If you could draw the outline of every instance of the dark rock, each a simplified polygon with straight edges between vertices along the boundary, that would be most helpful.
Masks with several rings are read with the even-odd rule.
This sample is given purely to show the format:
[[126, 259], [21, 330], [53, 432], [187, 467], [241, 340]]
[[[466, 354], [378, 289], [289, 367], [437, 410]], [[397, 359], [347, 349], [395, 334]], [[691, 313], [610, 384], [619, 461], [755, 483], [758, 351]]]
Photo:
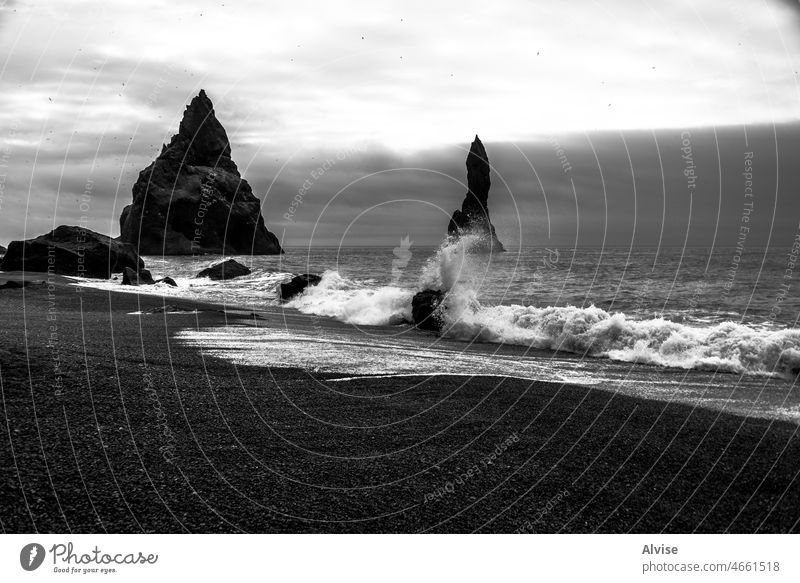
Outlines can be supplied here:
[[145, 269], [141, 269], [138, 271], [126, 267], [123, 271], [122, 285], [132, 285], [136, 286], [141, 285], [151, 285], [155, 283], [150, 272]]
[[29, 281], [22, 281], [10, 280], [0, 286], [0, 290], [9, 289], [18, 289], [29, 286], [31, 282]]
[[476, 134], [466, 160], [468, 191], [461, 209], [454, 212], [448, 227], [448, 235], [455, 237], [464, 234], [473, 234], [481, 236], [481, 242], [470, 250], [477, 252], [501, 252], [506, 250], [497, 238], [494, 227], [490, 220], [488, 208], [488, 195], [491, 184], [490, 177], [490, 166], [484, 146]]
[[418, 328], [433, 331], [437, 333], [441, 331], [442, 323], [440, 308], [441, 303], [444, 298], [444, 292], [428, 289], [415, 294], [412, 300], [412, 317], [414, 325]]
[[162, 278], [155, 281], [154, 283], [163, 283], [173, 287], [178, 287], [178, 285], [173, 278], [172, 278], [168, 276], [163, 278]]
[[144, 268], [144, 262], [140, 259], [133, 246], [92, 231], [77, 226], [60, 226], [51, 232], [33, 239], [22, 241], [12, 241], [0, 264], [0, 270], [9, 271], [49, 272], [68, 275], [109, 279], [112, 273], [121, 273], [126, 267], [137, 271]]
[[232, 259], [228, 260], [215, 264], [208, 268], [204, 269], [197, 274], [197, 278], [207, 277], [213, 280], [226, 280], [250, 274], [252, 270]]
[[139, 279], [138, 274], [135, 270], [126, 267], [123, 271], [122, 285], [139, 285]]
[[0, 255], [5, 254], [7, 250], [6, 248], [1, 245], [0, 246]]
[[231, 158], [230, 144], [225, 130], [216, 117], [211, 101], [202, 89], [186, 109], [177, 133], [150, 166], [141, 171], [133, 190], [133, 203], [123, 209], [120, 219], [121, 234], [120, 239], [134, 245], [143, 254], [170, 255], [195, 254], [278, 254], [283, 252], [276, 236], [266, 229], [261, 212], [261, 204]]
[[314, 286], [319, 284], [322, 278], [320, 276], [313, 274], [302, 274], [294, 277], [287, 283], [280, 284], [279, 291], [280, 299], [284, 300], [288, 300], [304, 291], [309, 286]]

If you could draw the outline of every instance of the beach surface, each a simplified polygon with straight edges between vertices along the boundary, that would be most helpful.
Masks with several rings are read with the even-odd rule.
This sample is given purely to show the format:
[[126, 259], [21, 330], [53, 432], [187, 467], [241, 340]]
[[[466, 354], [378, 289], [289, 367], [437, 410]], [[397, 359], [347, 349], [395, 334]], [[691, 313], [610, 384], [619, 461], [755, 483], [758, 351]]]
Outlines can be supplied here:
[[[75, 287], [67, 278], [28, 273], [26, 288], [0, 290], [0, 385], [5, 428], [0, 432], [3, 458], [2, 528], [4, 532], [615, 532], [793, 532], [800, 529], [800, 447], [797, 422], [734, 414], [662, 399], [644, 399], [584, 385], [497, 376], [415, 375], [367, 378], [304, 367], [247, 366], [217, 356], [214, 344], [191, 346], [181, 339], [187, 332], [229, 328], [278, 329], [292, 333], [331, 331], [364, 342], [364, 329], [274, 306], [259, 312], [176, 299]], [[394, 333], [389, 328], [373, 327], [370, 338]], [[21, 279], [20, 274], [5, 273], [0, 280]], [[464, 350], [486, 351], [486, 346], [465, 346]]]

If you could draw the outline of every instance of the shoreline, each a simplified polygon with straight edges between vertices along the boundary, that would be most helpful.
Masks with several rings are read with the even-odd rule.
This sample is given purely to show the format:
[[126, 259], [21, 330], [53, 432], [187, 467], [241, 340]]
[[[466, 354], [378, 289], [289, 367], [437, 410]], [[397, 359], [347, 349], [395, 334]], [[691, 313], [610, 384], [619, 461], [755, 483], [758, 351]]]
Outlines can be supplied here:
[[[466, 378], [452, 375], [348, 379], [301, 369], [235, 365], [175, 342], [174, 333], [187, 328], [219, 328], [232, 323], [263, 327], [308, 325], [313, 317], [274, 308], [255, 315], [231, 307], [161, 296], [100, 291], [85, 287], [80, 293], [61, 279], [52, 293], [40, 286], [0, 291], [4, 323], [0, 376], [5, 417], [10, 424], [3, 438], [4, 457], [16, 464], [6, 468], [2, 515], [6, 532], [520, 532], [792, 532], [800, 529], [800, 486], [794, 461], [800, 457], [797, 425], [617, 394], [585, 386], [483, 376]], [[169, 303], [198, 308], [197, 313], [129, 315]], [[519, 437], [488, 462], [483, 461], [512, 436]], [[27, 274], [32, 280], [46, 279], [48, 274]]]
[[[267, 333], [272, 327], [241, 331], [230, 327], [221, 332], [213, 328], [180, 335], [180, 339], [190, 346], [223, 346], [236, 349], [210, 350], [214, 355], [236, 363], [320, 370], [354, 377], [408, 374], [420, 367], [427, 374], [441, 374], [445, 371], [456, 375], [517, 378], [523, 380], [586, 385], [635, 397], [680, 403], [751, 417], [800, 423], [800, 389], [784, 375], [776, 373], [738, 372], [699, 367], [685, 367], [632, 359], [535, 348], [523, 343], [460, 338], [448, 335], [434, 336], [425, 331], [417, 331], [409, 324], [351, 324], [338, 317], [330, 317], [306, 313], [265, 296], [262, 289], [254, 288], [242, 298], [237, 282], [213, 282], [199, 285], [200, 295], [191, 280], [184, 277], [179, 288], [120, 286], [119, 282], [84, 280], [77, 284], [93, 289], [138, 295], [165, 296], [176, 302], [194, 302], [239, 313], [269, 315], [284, 319], [283, 335]], [[278, 340], [294, 344], [297, 355], [275, 358], [265, 354], [261, 346]], [[372, 369], [364, 372], [349, 354], [342, 354], [337, 345], [344, 343], [361, 346], [362, 360], [373, 364]], [[289, 273], [272, 272], [263, 285], [275, 285]], [[306, 347], [299, 346], [305, 340], [320, 350], [301, 356]], [[369, 349], [376, 336], [382, 349]], [[328, 352], [340, 352], [341, 361], [331, 357]], [[221, 302], [208, 303], [210, 294]], [[452, 360], [441, 358], [447, 352]], [[392, 347], [398, 354], [390, 354]]]

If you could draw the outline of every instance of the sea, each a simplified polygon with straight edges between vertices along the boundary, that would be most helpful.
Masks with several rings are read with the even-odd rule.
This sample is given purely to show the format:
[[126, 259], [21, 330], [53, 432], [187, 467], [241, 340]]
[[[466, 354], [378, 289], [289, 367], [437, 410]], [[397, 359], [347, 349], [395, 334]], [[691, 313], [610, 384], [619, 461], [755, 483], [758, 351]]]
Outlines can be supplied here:
[[[185, 256], [143, 257], [154, 277], [171, 276], [179, 286], [122, 286], [119, 281], [84, 280], [78, 284], [125, 292], [201, 300], [266, 316], [262, 325], [203, 329], [194, 326], [188, 313], [174, 313], [188, 322], [176, 341], [238, 364], [305, 368], [335, 382], [355, 378], [449, 374], [466, 376], [509, 377], [590, 386], [640, 397], [671, 401], [743, 415], [800, 422], [800, 392], [796, 385], [800, 364], [800, 309], [798, 248], [610, 248], [528, 247], [490, 254], [472, 252], [476, 243], [470, 236], [431, 247], [404, 240], [394, 247], [291, 247], [281, 256]], [[425, 288], [445, 291], [442, 335], [417, 330], [410, 324], [413, 294]], [[223, 282], [194, 277], [202, 269], [230, 257], [250, 267], [252, 274]], [[303, 272], [321, 275], [323, 281], [287, 303], [278, 301], [278, 285]]]

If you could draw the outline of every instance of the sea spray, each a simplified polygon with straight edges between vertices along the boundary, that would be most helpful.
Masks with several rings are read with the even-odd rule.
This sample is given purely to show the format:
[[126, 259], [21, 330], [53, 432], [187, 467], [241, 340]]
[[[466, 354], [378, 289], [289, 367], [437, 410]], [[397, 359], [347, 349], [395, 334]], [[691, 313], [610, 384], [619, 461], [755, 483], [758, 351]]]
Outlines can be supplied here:
[[734, 322], [690, 325], [661, 318], [636, 318], [621, 312], [611, 313], [598, 307], [497, 305], [483, 305], [480, 300], [481, 286], [491, 275], [491, 256], [470, 253], [480, 240], [475, 235], [446, 240], [422, 268], [416, 288], [410, 289], [392, 286], [376, 286], [344, 278], [334, 271], [325, 272], [322, 282], [286, 305], [306, 313], [328, 316], [347, 323], [362, 325], [384, 325], [410, 322], [411, 300], [417, 291], [428, 288], [446, 293], [440, 309], [443, 322], [441, 335], [458, 340], [519, 345], [629, 362], [722, 372], [794, 376], [800, 369], [800, 329], [767, 330]]
[[411, 300], [418, 289], [452, 290], [448, 294], [448, 309], [458, 312], [471, 306], [478, 299], [476, 290], [481, 277], [485, 277], [486, 269], [481, 270], [479, 263], [469, 251], [473, 247], [480, 244], [481, 238], [476, 235], [468, 235], [456, 239], [452, 238], [445, 241], [423, 267], [416, 290], [393, 285], [379, 286], [369, 285], [375, 282], [363, 280], [359, 281], [343, 277], [336, 271], [324, 271], [320, 284], [310, 287], [286, 305], [303, 313], [331, 317], [342, 322], [359, 325], [391, 325], [411, 322]]
[[794, 376], [800, 371], [800, 329], [765, 331], [729, 321], [708, 327], [690, 326], [659, 318], [642, 320], [630, 318], [623, 313], [609, 313], [597, 307], [543, 307], [512, 305], [482, 306], [479, 300], [478, 286], [487, 266], [479, 264], [481, 256], [470, 253], [476, 242], [465, 236], [457, 241], [447, 240], [426, 265], [420, 280], [421, 287], [447, 292], [439, 311], [443, 320], [442, 335], [459, 340], [520, 345], [543, 349], [558, 350], [594, 357], [605, 357], [620, 361], [644, 363], [688, 369], [716, 370], [721, 372], [771, 374]]
[[473, 249], [481, 248], [484, 242], [484, 236], [470, 234], [455, 238], [449, 238], [443, 242], [432, 257], [426, 263], [419, 278], [419, 288], [447, 292], [439, 310], [442, 315], [447, 312], [446, 322], [458, 322], [463, 313], [471, 313], [480, 308], [478, 297], [481, 285], [489, 272], [491, 255], [472, 253]]
[[443, 242], [432, 257], [426, 262], [419, 279], [419, 289], [431, 289], [439, 291], [448, 291], [459, 285], [470, 287], [474, 285], [476, 278], [476, 256], [470, 253], [471, 249], [480, 243], [481, 239], [478, 235], [466, 235], [459, 238], [449, 238]]

